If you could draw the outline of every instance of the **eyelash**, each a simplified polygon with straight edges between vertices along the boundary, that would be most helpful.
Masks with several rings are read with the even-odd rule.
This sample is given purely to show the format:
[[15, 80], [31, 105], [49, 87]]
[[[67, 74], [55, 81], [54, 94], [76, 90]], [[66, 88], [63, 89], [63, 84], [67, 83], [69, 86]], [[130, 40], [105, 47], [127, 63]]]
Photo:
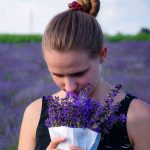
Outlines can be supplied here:
[[[78, 73], [71, 76], [77, 77], [80, 77], [86, 73], [87, 72], [80, 72], [82, 73]], [[65, 76], [62, 75], [57, 75], [53, 74], [53, 75], [61, 78]]]
[[78, 73], [72, 76], [75, 76], [79, 77], [85, 74], [85, 72], [80, 72], [82, 73]]
[[57, 75], [53, 74], [54, 76], [61, 77], [61, 78], [65, 76], [61, 75]]

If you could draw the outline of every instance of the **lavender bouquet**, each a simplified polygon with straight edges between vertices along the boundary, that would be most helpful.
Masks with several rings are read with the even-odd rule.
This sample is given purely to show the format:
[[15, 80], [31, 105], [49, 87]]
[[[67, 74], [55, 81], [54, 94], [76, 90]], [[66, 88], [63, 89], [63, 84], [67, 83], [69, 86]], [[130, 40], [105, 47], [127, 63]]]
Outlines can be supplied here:
[[103, 98], [104, 104], [103, 104], [99, 101], [89, 97], [89, 94], [91, 87], [89, 83], [86, 88], [80, 90], [79, 94], [73, 93], [66, 93], [66, 97], [64, 98], [55, 97], [51, 96], [47, 96], [46, 98], [48, 106], [48, 112], [49, 118], [45, 121], [45, 125], [48, 127], [51, 138], [52, 139], [53, 139], [60, 136], [64, 136], [67, 138], [65, 142], [60, 144], [59, 144], [58, 148], [69, 150], [70, 145], [73, 144], [87, 150], [93, 150], [97, 149], [99, 143], [101, 138], [104, 134], [108, 134], [110, 129], [118, 122], [123, 122], [126, 120], [126, 116], [124, 114], [116, 115], [116, 113], [120, 107], [120, 103], [113, 105], [114, 98], [120, 90], [121, 86], [120, 84], [116, 85], [107, 95], [108, 96]]

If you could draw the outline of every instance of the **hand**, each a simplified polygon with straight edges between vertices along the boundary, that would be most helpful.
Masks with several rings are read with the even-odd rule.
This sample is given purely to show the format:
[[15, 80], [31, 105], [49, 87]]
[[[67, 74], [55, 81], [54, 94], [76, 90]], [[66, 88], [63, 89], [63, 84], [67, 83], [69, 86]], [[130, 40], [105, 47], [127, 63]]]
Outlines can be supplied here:
[[65, 141], [67, 139], [63, 137], [58, 137], [60, 138], [57, 138], [50, 142], [50, 143], [46, 149], [47, 150], [58, 150], [56, 149], [58, 144], [60, 144], [60, 143]]

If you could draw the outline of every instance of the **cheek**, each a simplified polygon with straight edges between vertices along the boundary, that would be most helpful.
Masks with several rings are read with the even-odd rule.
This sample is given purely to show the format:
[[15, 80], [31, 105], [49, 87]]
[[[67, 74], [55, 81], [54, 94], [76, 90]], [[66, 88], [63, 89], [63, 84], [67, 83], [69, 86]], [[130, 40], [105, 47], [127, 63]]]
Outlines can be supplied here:
[[63, 86], [63, 79], [61, 78], [56, 77], [52, 75], [52, 78], [55, 84], [60, 88], [64, 87]]
[[78, 78], [78, 84], [79, 82], [82, 86], [86, 86], [87, 84], [88, 83], [93, 84], [94, 82], [94, 77], [92, 72], [89, 72], [83, 76]]
[[86, 80], [95, 86], [95, 84], [97, 84], [99, 82], [101, 74], [100, 76], [100, 72], [99, 69], [95, 68], [93, 68], [87, 75]]

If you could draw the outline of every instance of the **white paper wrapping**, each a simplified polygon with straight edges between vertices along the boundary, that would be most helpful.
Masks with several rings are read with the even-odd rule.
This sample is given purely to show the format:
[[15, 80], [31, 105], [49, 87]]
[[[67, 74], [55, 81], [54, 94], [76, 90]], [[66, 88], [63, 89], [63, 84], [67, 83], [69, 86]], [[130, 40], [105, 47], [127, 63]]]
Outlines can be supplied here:
[[58, 137], [66, 137], [66, 141], [62, 143], [60, 143], [57, 147], [58, 149], [65, 150], [70, 150], [70, 147], [73, 143], [73, 145], [78, 146], [83, 149], [86, 150], [96, 150], [100, 141], [101, 135], [102, 134], [93, 131], [89, 129], [81, 128], [72, 128], [64, 126], [59, 126], [61, 127], [53, 127], [49, 128], [49, 132], [51, 139], [52, 140]]

